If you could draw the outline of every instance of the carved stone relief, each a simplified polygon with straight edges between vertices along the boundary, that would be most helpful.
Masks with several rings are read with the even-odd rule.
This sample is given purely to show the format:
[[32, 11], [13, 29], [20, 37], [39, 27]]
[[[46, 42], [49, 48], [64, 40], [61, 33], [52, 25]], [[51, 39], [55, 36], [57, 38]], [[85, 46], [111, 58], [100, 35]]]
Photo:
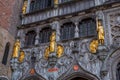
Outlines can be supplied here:
[[45, 59], [44, 53], [47, 46], [46, 44], [40, 45], [42, 46], [32, 48], [24, 49], [23, 49], [25, 53], [25, 59], [23, 63], [19, 65], [19, 70], [21, 70], [21, 75], [19, 75], [20, 79], [22, 77], [26, 78], [29, 74], [30, 76], [29, 72], [31, 67], [31, 61], [30, 63], [31, 56], [34, 51], [35, 54], [34, 55], [36, 58], [36, 62], [34, 63], [35, 65], [35, 70], [36, 74], [40, 75], [47, 80], [55, 80], [57, 79], [65, 73], [68, 72], [66, 73], [71, 73], [70, 70], [71, 66], [73, 66], [74, 62], [77, 61], [76, 63], [86, 71], [91, 73], [97, 75], [98, 78], [100, 78], [100, 72], [102, 64], [101, 60], [98, 57], [98, 55], [91, 54], [89, 51], [89, 47], [90, 41], [93, 39], [85, 39], [81, 40], [76, 40], [70, 41], [63, 43], [59, 43], [63, 45], [64, 49], [64, 54], [61, 56], [63, 57], [57, 58], [57, 60], [56, 64], [54, 68], [51, 68], [49, 65], [49, 61]]
[[110, 21], [111, 33], [113, 45], [115, 48], [115, 46], [118, 47], [120, 46], [120, 24], [119, 17], [120, 17], [119, 13], [115, 13], [117, 14], [111, 14], [110, 17]]

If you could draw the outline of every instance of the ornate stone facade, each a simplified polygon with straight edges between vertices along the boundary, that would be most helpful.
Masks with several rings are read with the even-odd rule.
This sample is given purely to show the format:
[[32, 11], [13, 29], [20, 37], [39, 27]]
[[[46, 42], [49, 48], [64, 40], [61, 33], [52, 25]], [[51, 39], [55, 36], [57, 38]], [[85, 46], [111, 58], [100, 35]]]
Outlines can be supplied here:
[[[120, 1], [118, 0], [118, 3], [114, 2], [112, 3], [108, 1], [104, 0], [90, 0], [87, 2], [85, 1], [86, 2], [82, 1], [75, 2], [68, 4], [67, 4], [62, 7], [60, 6], [53, 9], [48, 10], [36, 13], [37, 12], [33, 13], [32, 14], [28, 12], [24, 15], [23, 16], [22, 20], [22, 24], [18, 31], [17, 37], [20, 39], [21, 43], [21, 48], [25, 53], [25, 57], [24, 62], [19, 64], [19, 61], [18, 63], [16, 58], [11, 61], [12, 63], [12, 69], [15, 69], [16, 71], [17, 72], [13, 71], [13, 78], [15, 78], [11, 80], [30, 80], [30, 78], [35, 77], [37, 77], [32, 79], [41, 80], [71, 80], [76, 77], [79, 77], [84, 78], [87, 80], [116, 80], [116, 67], [119, 62], [120, 62], [119, 58], [120, 48], [120, 4], [119, 6]], [[80, 37], [79, 32], [80, 32], [79, 25], [83, 19], [87, 19], [85, 18], [93, 18], [96, 22], [96, 18], [98, 18], [102, 20], [103, 28], [104, 26], [105, 36], [105, 40], [104, 45], [99, 45], [97, 52], [98, 53], [92, 54], [90, 50], [89, 46], [92, 40], [97, 38], [97, 36], [84, 37]], [[45, 26], [49, 26], [52, 29], [56, 31], [56, 39], [57, 43], [62, 45], [64, 48], [64, 53], [61, 58], [55, 58], [55, 60], [57, 59], [56, 64], [54, 68], [49, 67], [49, 60], [44, 59], [44, 53], [47, 46], [48, 48], [49, 42], [45, 43], [39, 43], [40, 37], [40, 33], [39, 33]], [[65, 40], [61, 40], [61, 27], [64, 23], [68, 23], [66, 22], [71, 22], [75, 25], [74, 34], [74, 38], [72, 39]], [[26, 46], [25, 41], [26, 43], [26, 33], [33, 30], [36, 32], [35, 40], [34, 44], [30, 46]], [[86, 8], [82, 8], [82, 5], [85, 4], [89, 3], [90, 1], [91, 5], [87, 6], [86, 4]], [[13, 64], [18, 64], [14, 67]], [[30, 71], [34, 68], [33, 72]], [[17, 69], [13, 68], [17, 66]], [[92, 4], [94, 1], [93, 6]], [[28, 1], [30, 4], [29, 0]], [[77, 4], [82, 4], [80, 5]]]

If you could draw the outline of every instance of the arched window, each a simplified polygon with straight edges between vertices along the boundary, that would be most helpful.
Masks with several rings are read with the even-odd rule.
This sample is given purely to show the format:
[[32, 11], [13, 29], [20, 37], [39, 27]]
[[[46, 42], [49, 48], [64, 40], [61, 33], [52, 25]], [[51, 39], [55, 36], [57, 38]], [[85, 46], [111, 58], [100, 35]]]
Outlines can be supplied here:
[[68, 23], [63, 24], [63, 26], [61, 26], [61, 31], [60, 29], [61, 35], [61, 40], [65, 40], [74, 38], [74, 35], [75, 31], [74, 33], [75, 27], [75, 26], [72, 22], [68, 22]]
[[116, 78], [118, 79], [115, 80], [120, 80], [120, 62], [117, 66], [116, 74]]
[[35, 7], [35, 0], [32, 0], [30, 4], [30, 12], [34, 11]]
[[79, 24], [79, 36], [82, 37], [95, 36], [97, 32], [96, 31], [96, 23], [94, 19], [90, 18], [82, 20]]
[[2, 64], [6, 65], [7, 63], [8, 56], [9, 52], [10, 44], [8, 41], [5, 47], [4, 55], [2, 60]]
[[46, 8], [52, 7], [54, 4], [54, 0], [32, 0], [30, 6], [30, 12], [38, 10], [42, 10]]
[[26, 46], [30, 46], [34, 45], [35, 41], [36, 33], [35, 31], [30, 31], [26, 34], [25, 41]]
[[45, 43], [49, 42], [51, 33], [52, 33], [52, 29], [48, 27], [47, 27], [45, 28], [44, 28], [40, 31], [39, 35], [40, 37], [39, 42], [41, 43]]

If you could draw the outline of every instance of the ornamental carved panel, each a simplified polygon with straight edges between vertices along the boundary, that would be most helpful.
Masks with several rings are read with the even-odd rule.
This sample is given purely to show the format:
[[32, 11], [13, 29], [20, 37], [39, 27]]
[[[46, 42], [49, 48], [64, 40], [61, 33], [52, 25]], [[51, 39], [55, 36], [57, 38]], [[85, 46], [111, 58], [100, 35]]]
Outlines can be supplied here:
[[119, 48], [120, 44], [120, 13], [118, 13], [110, 15], [110, 21], [111, 33], [112, 41], [114, 46], [118, 46]]

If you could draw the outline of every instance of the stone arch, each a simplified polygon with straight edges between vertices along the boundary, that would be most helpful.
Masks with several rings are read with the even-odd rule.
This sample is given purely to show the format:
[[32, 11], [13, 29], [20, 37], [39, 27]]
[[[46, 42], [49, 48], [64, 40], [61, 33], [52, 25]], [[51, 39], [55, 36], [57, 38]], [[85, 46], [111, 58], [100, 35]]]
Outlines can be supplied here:
[[65, 19], [60, 21], [60, 26], [61, 26], [66, 23], [73, 22], [71, 19], [72, 18], [68, 19]]
[[80, 17], [79, 19], [78, 17], [79, 22], [83, 21], [82, 20], [90, 18], [96, 20], [96, 18], [95, 14], [88, 14], [90, 15]]
[[75, 78], [79, 78], [81, 80], [99, 80], [96, 76], [91, 74], [87, 72], [76, 72], [72, 73], [67, 75], [68, 76], [62, 77], [62, 75], [60, 79], [57, 80], [74, 80]]
[[20, 79], [21, 80], [44, 80], [46, 79], [41, 76], [35, 75], [31, 75], [33, 76], [28, 76], [24, 78]]
[[111, 75], [111, 80], [116, 80], [116, 74], [117, 66], [120, 62], [120, 48], [119, 48], [115, 50], [109, 55], [109, 56], [107, 60], [105, 66], [106, 64], [106, 68], [108, 71], [110, 77]]

